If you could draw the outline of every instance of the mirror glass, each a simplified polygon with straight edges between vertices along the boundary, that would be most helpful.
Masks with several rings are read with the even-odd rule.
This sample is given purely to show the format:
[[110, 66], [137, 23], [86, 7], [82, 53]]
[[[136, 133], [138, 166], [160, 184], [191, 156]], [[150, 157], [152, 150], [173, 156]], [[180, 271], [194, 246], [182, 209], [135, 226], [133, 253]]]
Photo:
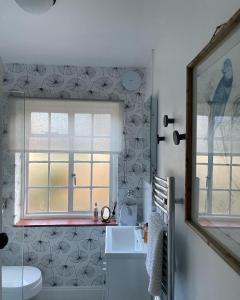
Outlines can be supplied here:
[[192, 192], [192, 217], [198, 225], [221, 244], [234, 258], [240, 262], [240, 54], [240, 29], [238, 28], [229, 38], [223, 41], [219, 47], [214, 51], [194, 69], [193, 80], [193, 121], [194, 125], [193, 136], [193, 184], [194, 188]]
[[110, 208], [106, 206], [104, 206], [101, 211], [101, 217], [103, 221], [107, 221], [109, 220], [111, 215]]

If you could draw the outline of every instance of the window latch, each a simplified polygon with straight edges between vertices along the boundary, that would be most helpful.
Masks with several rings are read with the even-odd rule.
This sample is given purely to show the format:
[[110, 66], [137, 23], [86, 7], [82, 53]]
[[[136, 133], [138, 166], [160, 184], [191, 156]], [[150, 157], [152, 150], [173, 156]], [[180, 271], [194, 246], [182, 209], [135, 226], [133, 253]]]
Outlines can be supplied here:
[[76, 187], [76, 174], [74, 172], [72, 175], [73, 181], [73, 183]]

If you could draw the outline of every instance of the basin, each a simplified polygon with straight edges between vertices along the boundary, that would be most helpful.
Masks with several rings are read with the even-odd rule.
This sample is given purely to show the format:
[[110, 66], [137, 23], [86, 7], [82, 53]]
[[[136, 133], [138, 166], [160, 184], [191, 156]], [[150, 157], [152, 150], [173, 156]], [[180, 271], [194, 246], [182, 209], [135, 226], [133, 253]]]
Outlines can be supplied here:
[[147, 247], [143, 240], [141, 231], [134, 226], [108, 226], [106, 229], [105, 252], [106, 258], [106, 300], [150, 300], [151, 298], [148, 292], [148, 276], [146, 270], [145, 264]]
[[110, 226], [106, 228], [106, 233], [105, 254], [108, 255], [115, 255], [120, 254], [125, 255], [125, 256], [129, 254], [138, 255], [146, 255], [146, 252], [147, 248], [143, 241], [141, 231], [134, 226]]

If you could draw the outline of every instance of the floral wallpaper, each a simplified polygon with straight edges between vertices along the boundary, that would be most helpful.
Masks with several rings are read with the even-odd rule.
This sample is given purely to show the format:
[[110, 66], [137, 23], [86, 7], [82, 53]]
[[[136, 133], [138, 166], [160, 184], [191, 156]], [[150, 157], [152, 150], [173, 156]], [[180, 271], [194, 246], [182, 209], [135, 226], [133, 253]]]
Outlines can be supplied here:
[[[142, 196], [143, 180], [149, 180], [149, 171], [150, 145], [149, 141], [150, 125], [150, 109], [149, 104], [145, 99], [145, 92], [146, 76], [144, 68], [90, 67], [41, 65], [31, 65], [13, 63], [4, 65], [3, 87], [6, 95], [12, 91], [24, 91], [27, 97], [40, 97], [69, 99], [124, 100], [124, 130], [123, 134], [124, 150], [119, 157], [118, 180], [118, 212], [124, 203], [130, 205], [137, 204], [138, 210], [138, 220], [142, 219]], [[21, 264], [22, 256], [25, 265], [38, 266], [43, 272], [44, 285], [56, 286], [69, 285], [77, 286], [102, 285], [105, 280], [105, 275], [102, 269], [104, 258], [104, 250], [105, 228], [89, 227], [59, 227], [17, 228], [12, 226], [15, 212], [15, 201], [17, 197], [14, 190], [17, 183], [15, 176], [15, 159], [6, 149], [3, 153], [3, 198], [4, 202], [3, 229], [8, 233], [10, 240], [8, 245], [2, 253], [3, 264], [10, 265]], [[133, 70], [139, 73], [141, 80], [141, 85], [138, 90], [131, 92], [125, 89], [121, 82], [122, 75], [129, 70]], [[8, 131], [7, 116], [7, 98], [1, 102], [3, 129], [3, 138], [7, 140]]]

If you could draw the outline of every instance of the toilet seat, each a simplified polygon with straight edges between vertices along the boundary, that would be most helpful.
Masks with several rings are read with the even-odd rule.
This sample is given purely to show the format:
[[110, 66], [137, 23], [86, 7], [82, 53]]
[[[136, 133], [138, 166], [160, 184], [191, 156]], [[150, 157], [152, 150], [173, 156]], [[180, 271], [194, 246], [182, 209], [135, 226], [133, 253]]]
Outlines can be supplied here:
[[2, 280], [3, 300], [19, 300], [23, 299], [25, 300], [30, 299], [35, 296], [41, 291], [42, 287], [42, 277], [41, 272], [38, 268], [34, 267], [24, 266], [2, 266]]

